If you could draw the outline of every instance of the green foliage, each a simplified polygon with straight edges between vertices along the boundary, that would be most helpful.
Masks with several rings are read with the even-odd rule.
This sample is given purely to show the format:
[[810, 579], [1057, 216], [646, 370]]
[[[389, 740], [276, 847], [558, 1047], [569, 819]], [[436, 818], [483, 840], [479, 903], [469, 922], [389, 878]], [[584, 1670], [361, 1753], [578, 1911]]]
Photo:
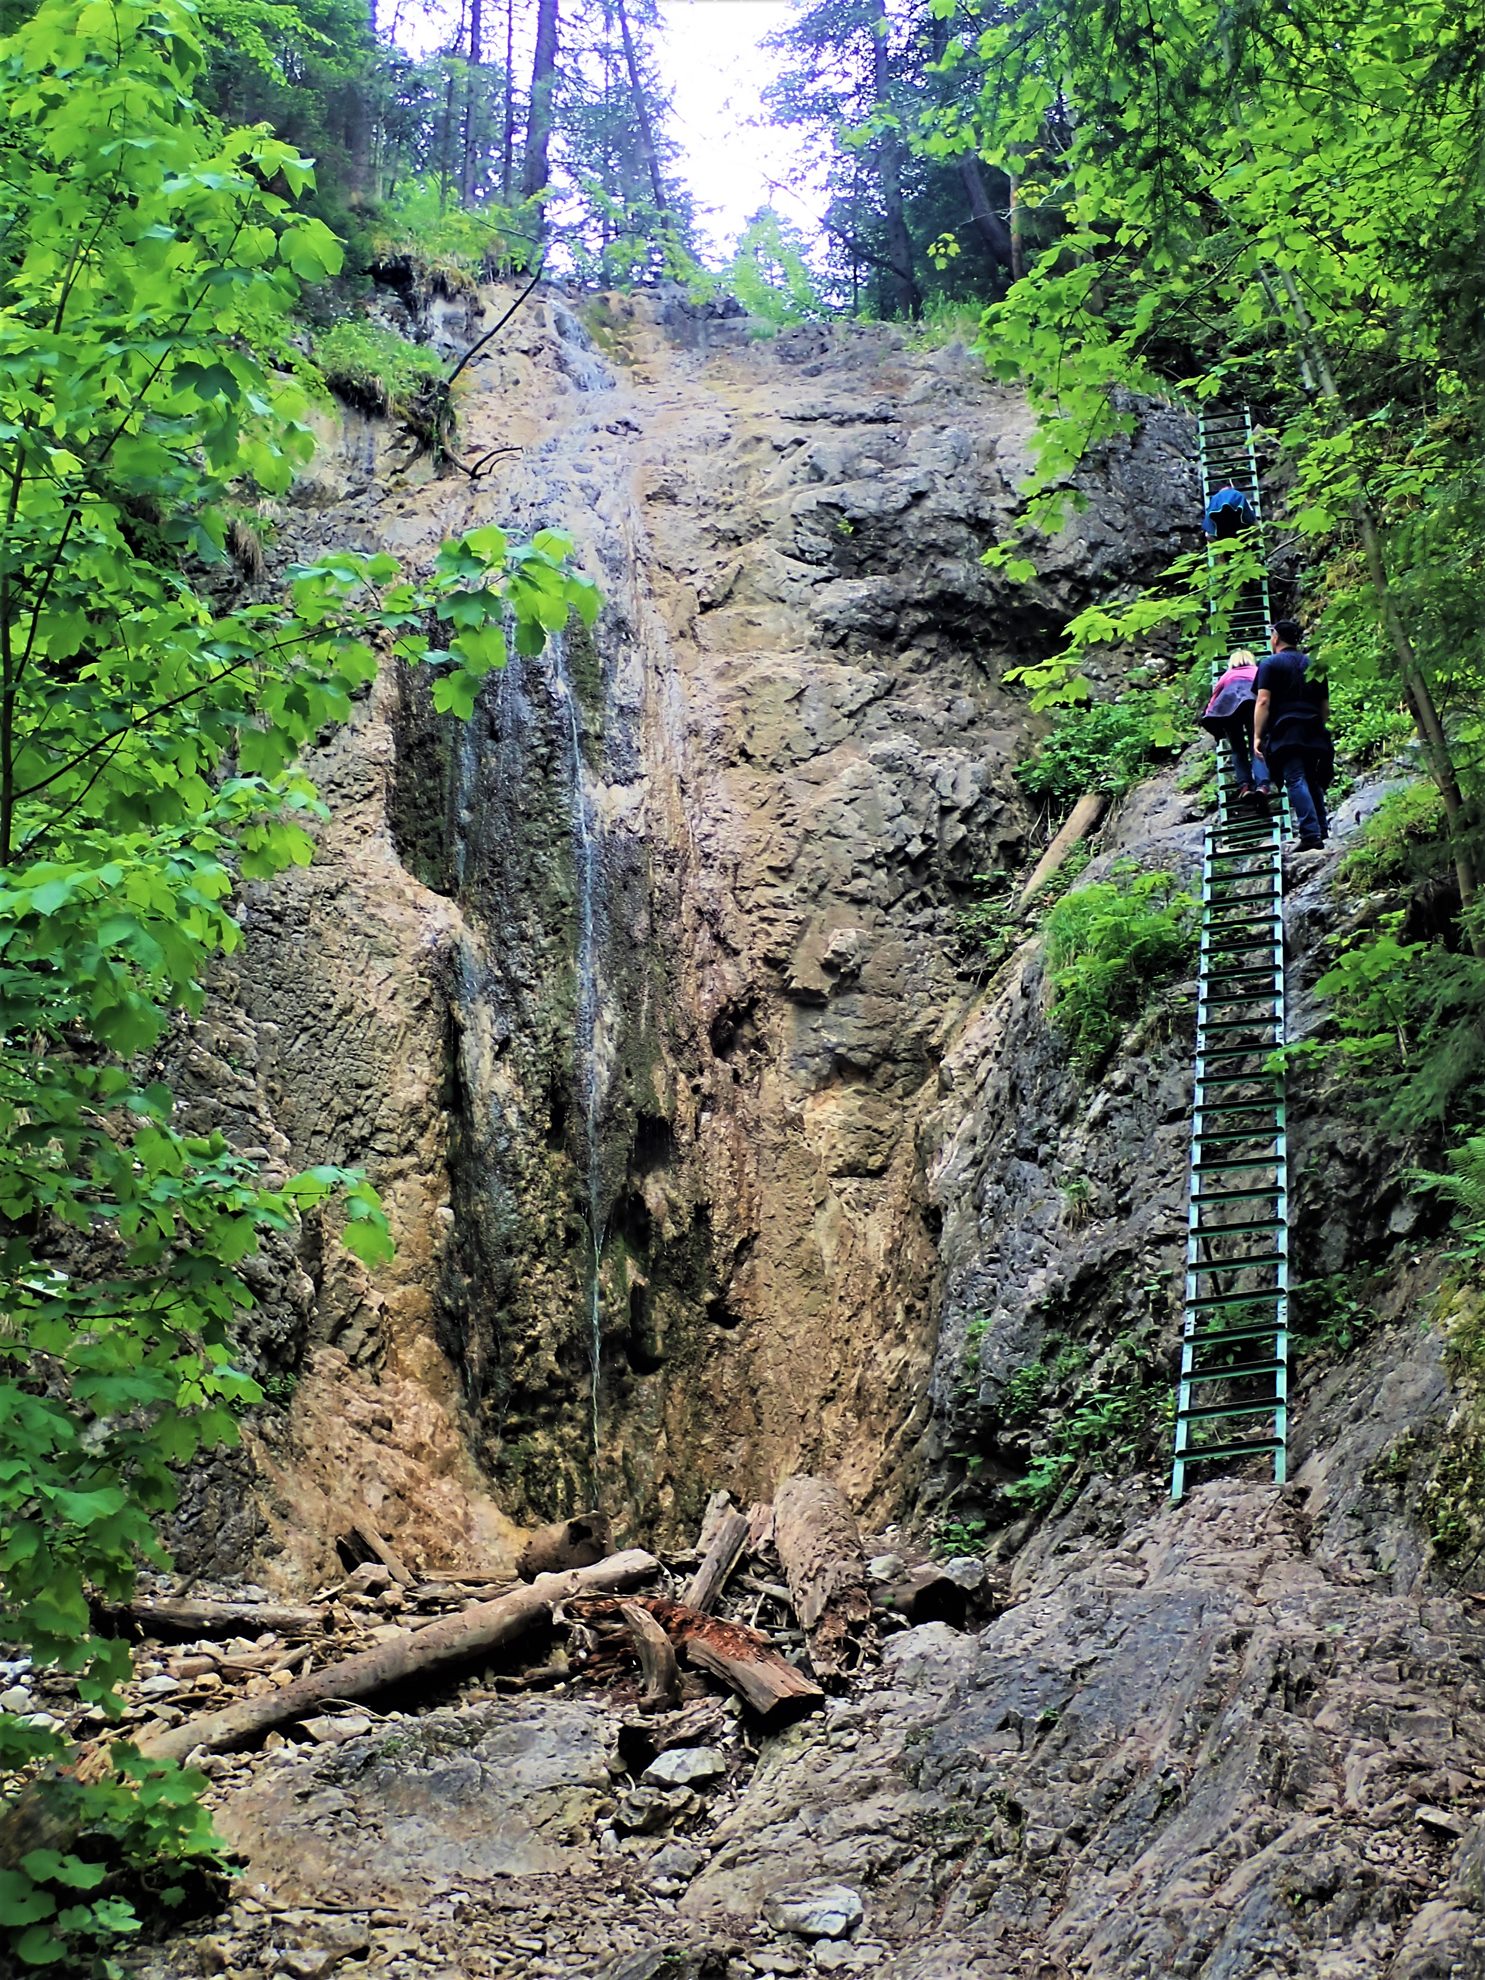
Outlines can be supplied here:
[[[235, 506], [284, 491], [310, 448], [303, 395], [279, 360], [300, 280], [319, 281], [339, 263], [338, 243], [287, 196], [310, 186], [309, 162], [262, 131], [221, 132], [192, 102], [202, 63], [195, 16], [183, 0], [50, 0], [0, 47], [0, 172], [8, 191], [0, 261], [0, 1507], [0, 1639], [78, 1676], [83, 1695], [111, 1710], [126, 1648], [94, 1633], [88, 1598], [127, 1599], [138, 1562], [161, 1560], [152, 1521], [175, 1503], [177, 1467], [236, 1434], [235, 1413], [260, 1392], [232, 1360], [232, 1321], [252, 1300], [242, 1269], [262, 1238], [333, 1202], [345, 1244], [369, 1266], [389, 1256], [388, 1226], [372, 1187], [353, 1171], [321, 1166], [271, 1188], [222, 1138], [175, 1127], [170, 1091], [144, 1068], [176, 1013], [200, 1010], [208, 965], [240, 943], [234, 888], [310, 861], [321, 805], [295, 758], [376, 673], [375, 641], [433, 670], [436, 706], [467, 716], [482, 679], [505, 660], [505, 622], [529, 655], [576, 610], [591, 622], [597, 594], [568, 568], [570, 544], [549, 532], [520, 547], [485, 525], [445, 545], [425, 583], [405, 582], [390, 556], [337, 553], [290, 571], [287, 599], [219, 610], [197, 581], [224, 557]], [[126, 1902], [93, 1873], [172, 1837], [180, 1855], [207, 1853], [187, 1779], [124, 1768], [80, 1812], [109, 1850], [11, 1870], [5, 1890], [16, 1957], [35, 1964], [129, 1926]], [[9, 1792], [66, 1757], [54, 1733], [0, 1716], [0, 1766]]]
[[[1025, 383], [1039, 414], [1022, 527], [990, 557], [1016, 577], [1032, 576], [1042, 543], [1081, 502], [1072, 478], [1083, 461], [1138, 422], [1138, 394], [1261, 401], [1278, 438], [1288, 505], [1281, 521], [1315, 573], [1312, 644], [1328, 668], [1342, 737], [1362, 758], [1394, 748], [1404, 672], [1443, 706], [1447, 746], [1429, 764], [1443, 782], [1457, 769], [1468, 801], [1485, 797], [1485, 483], [1477, 440], [1485, 413], [1485, 371], [1480, 367], [1478, 247], [1485, 211], [1478, 142], [1485, 50], [1464, 0], [1393, 0], [1360, 10], [1345, 0], [1304, 0], [1284, 10], [1159, 0], [1134, 30], [1124, 11], [1045, 0], [964, 20], [954, 0], [930, 0], [931, 14], [959, 29], [946, 51], [946, 98], [914, 138], [931, 159], [956, 157], [969, 139], [988, 168], [1015, 178], [1018, 208], [1040, 215], [1042, 245], [1019, 282], [988, 310], [982, 347], [996, 375]], [[1176, 560], [1152, 596], [1079, 615], [1061, 654], [1021, 672], [1040, 707], [1087, 699], [1081, 659], [1090, 649], [1167, 628], [1207, 659], [1227, 645], [1224, 616], [1243, 580], [1257, 574], [1257, 539], [1214, 546], [1219, 619], [1206, 621], [1207, 549]], [[1453, 830], [1457, 857], [1468, 857], [1468, 812]]]
[[1338, 1035], [1335, 1041], [1314, 1041], [1293, 1049], [1293, 1057], [1338, 1058], [1361, 1107], [1389, 1128], [1409, 1134], [1429, 1126], [1471, 1128], [1485, 1115], [1485, 962], [1470, 952], [1451, 951], [1433, 942], [1400, 940], [1401, 910], [1344, 945], [1315, 986], [1319, 995], [1329, 1001]]
[[989, 1531], [989, 1521], [981, 1515], [945, 1516], [934, 1527], [932, 1550], [937, 1557], [945, 1559], [982, 1552]]
[[446, 286], [465, 288], [500, 275], [525, 271], [535, 260], [536, 248], [530, 214], [492, 202], [473, 208], [450, 204], [433, 173], [421, 172], [405, 177], [380, 209], [370, 232], [370, 253], [377, 262], [406, 254], [426, 277], [441, 277]]
[[1330, 1359], [1348, 1355], [1376, 1325], [1376, 1313], [1351, 1277], [1341, 1273], [1326, 1278], [1299, 1282], [1292, 1288], [1292, 1328], [1297, 1352], [1302, 1355], [1318, 1354]]
[[805, 245], [800, 232], [767, 206], [754, 214], [740, 237], [732, 261], [717, 280], [719, 290], [733, 294], [750, 315], [777, 327], [823, 316], [825, 308], [805, 258]]
[[1068, 1035], [1075, 1062], [1087, 1071], [1097, 1067], [1115, 1047], [1154, 990], [1189, 963], [1195, 950], [1197, 903], [1168, 872], [1139, 872], [1131, 862], [1121, 862], [1111, 879], [1069, 892], [1048, 914], [1045, 926], [1054, 1022]]
[[1166, 697], [1146, 692], [1107, 702], [1087, 703], [1061, 710], [1050, 734], [1040, 743], [1029, 761], [1017, 767], [1016, 777], [1031, 796], [1048, 800], [1057, 814], [1066, 813], [1081, 795], [1099, 792], [1115, 796], [1124, 793], [1179, 743]]
[[1003, 1489], [1007, 1505], [1038, 1512], [1051, 1506], [1080, 1469], [1095, 1463], [1122, 1471], [1159, 1442], [1173, 1406], [1168, 1383], [1150, 1381], [1148, 1366], [1131, 1335], [1113, 1341], [1108, 1353], [1095, 1362], [1081, 1343], [1068, 1343], [1049, 1361], [1036, 1361], [1017, 1371], [1006, 1387], [1001, 1418], [1006, 1430], [1028, 1426], [1033, 1440], [1026, 1471]]
[[438, 449], [451, 439], [453, 416], [443, 361], [430, 348], [412, 343], [392, 330], [361, 318], [345, 318], [314, 338], [314, 356], [327, 385], [342, 400], [370, 414], [392, 415], [406, 423], [425, 444]]
[[1420, 781], [1386, 795], [1366, 823], [1341, 863], [1341, 875], [1346, 883], [1362, 891], [1404, 886], [1421, 875], [1436, 872], [1446, 865], [1448, 856], [1442, 801], [1434, 784]]
[[[1476, 1268], [1485, 1257], [1485, 1134], [1473, 1134], [1448, 1152], [1448, 1172], [1416, 1171], [1416, 1181], [1437, 1191], [1454, 1209], [1453, 1225], [1459, 1254]], [[1477, 1331], [1469, 1337], [1479, 1354], [1478, 1373], [1485, 1378], [1485, 1333]]]

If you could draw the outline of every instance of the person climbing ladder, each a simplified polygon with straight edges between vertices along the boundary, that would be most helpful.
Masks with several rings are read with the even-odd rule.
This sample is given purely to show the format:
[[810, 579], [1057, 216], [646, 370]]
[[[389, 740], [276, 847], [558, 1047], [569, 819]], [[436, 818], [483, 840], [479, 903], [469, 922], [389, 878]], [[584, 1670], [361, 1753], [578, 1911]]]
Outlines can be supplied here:
[[1252, 748], [1266, 761], [1272, 778], [1287, 791], [1301, 851], [1320, 850], [1329, 832], [1324, 793], [1333, 773], [1334, 754], [1328, 727], [1328, 691], [1323, 682], [1312, 677], [1310, 658], [1301, 648], [1302, 630], [1298, 622], [1287, 618], [1274, 621], [1270, 634], [1271, 654], [1258, 666]]
[[1234, 801], [1245, 806], [1267, 807], [1270, 777], [1264, 758], [1253, 749], [1258, 665], [1254, 653], [1244, 647], [1232, 652], [1227, 667], [1218, 678], [1200, 722], [1209, 733], [1228, 744], [1235, 782]]

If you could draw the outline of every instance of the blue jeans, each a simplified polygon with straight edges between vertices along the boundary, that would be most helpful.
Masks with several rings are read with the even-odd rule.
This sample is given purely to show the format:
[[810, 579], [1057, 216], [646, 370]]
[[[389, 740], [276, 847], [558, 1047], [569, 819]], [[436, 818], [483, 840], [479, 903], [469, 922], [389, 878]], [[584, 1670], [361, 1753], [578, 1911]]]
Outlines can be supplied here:
[[1266, 792], [1270, 784], [1270, 774], [1263, 758], [1253, 755], [1251, 746], [1253, 715], [1253, 703], [1248, 703], [1245, 709], [1227, 718], [1226, 734], [1234, 775], [1239, 786], [1254, 785], [1258, 790]]
[[1269, 764], [1273, 777], [1282, 783], [1288, 792], [1294, 821], [1301, 838], [1323, 842], [1329, 833], [1323, 789], [1315, 775], [1314, 753], [1301, 747], [1270, 751]]

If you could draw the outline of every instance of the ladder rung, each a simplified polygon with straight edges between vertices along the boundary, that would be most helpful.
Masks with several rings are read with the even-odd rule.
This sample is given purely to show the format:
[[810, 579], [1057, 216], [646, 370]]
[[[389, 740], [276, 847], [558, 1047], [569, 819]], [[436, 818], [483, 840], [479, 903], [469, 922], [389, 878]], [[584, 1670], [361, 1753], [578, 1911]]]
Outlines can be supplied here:
[[1276, 1319], [1271, 1321], [1232, 1328], [1195, 1332], [1183, 1336], [1183, 1346], [1206, 1347], [1287, 1335], [1288, 1327], [1286, 1320]]
[[1276, 1437], [1266, 1439], [1234, 1442], [1229, 1444], [1178, 1449], [1177, 1455], [1184, 1464], [1196, 1460], [1216, 1460], [1244, 1456], [1269, 1454], [1284, 1450], [1284, 1439]]
[[1203, 1049], [1201, 1055], [1207, 1061], [1221, 1059], [1226, 1060], [1251, 1056], [1260, 1053], [1272, 1053], [1277, 1047], [1277, 1041], [1270, 1039], [1243, 1045], [1214, 1046]]
[[1192, 1195], [1189, 1202], [1198, 1206], [1214, 1203], [1259, 1200], [1263, 1200], [1287, 1193], [1279, 1182], [1259, 1188], [1207, 1193], [1199, 1192]]
[[[1193, 1172], [1198, 1174], [1272, 1167], [1284, 1157], [1276, 1153], [1268, 1156], [1248, 1156], [1219, 1158], [1214, 1161], [1199, 1160], [1193, 1163]], [[1233, 1136], [1232, 1139], [1246, 1138]]]
[[1209, 1382], [1219, 1380], [1237, 1380], [1265, 1374], [1275, 1374], [1286, 1370], [1287, 1362], [1275, 1359], [1219, 1369], [1197, 1369], [1183, 1370], [1180, 1379], [1185, 1382]]
[[[1249, 1270], [1266, 1269], [1288, 1263], [1287, 1251], [1272, 1251], [1251, 1256], [1217, 1261], [1198, 1261], [1189, 1263], [1186, 1269], [1192, 1276], [1208, 1276], [1216, 1273], [1229, 1272], [1238, 1273]], [[1266, 1288], [1265, 1291], [1272, 1291], [1276, 1288]]]
[[1273, 1395], [1252, 1402], [1204, 1405], [1177, 1411], [1178, 1424], [1187, 1424], [1218, 1421], [1248, 1416], [1271, 1415], [1284, 1399]]
[[[1287, 1290], [1281, 1287], [1269, 1287], [1256, 1292], [1200, 1294], [1187, 1297], [1184, 1304], [1187, 1313], [1271, 1303], [1276, 1304], [1287, 1297]], [[1277, 1330], [1280, 1324], [1277, 1319], [1272, 1323], [1263, 1323], [1264, 1331]]]
[[1273, 1083], [1282, 1080], [1283, 1074], [1260, 1069], [1252, 1072], [1205, 1074], [1198, 1075], [1198, 1085], [1204, 1090], [1216, 1087], [1227, 1087], [1250, 1084], [1266, 1081]]
[[1195, 1237], [1208, 1239], [1267, 1231], [1285, 1228], [1287, 1220], [1279, 1218], [1271, 1218], [1264, 1220], [1245, 1221], [1224, 1226], [1190, 1226], [1190, 1234]]

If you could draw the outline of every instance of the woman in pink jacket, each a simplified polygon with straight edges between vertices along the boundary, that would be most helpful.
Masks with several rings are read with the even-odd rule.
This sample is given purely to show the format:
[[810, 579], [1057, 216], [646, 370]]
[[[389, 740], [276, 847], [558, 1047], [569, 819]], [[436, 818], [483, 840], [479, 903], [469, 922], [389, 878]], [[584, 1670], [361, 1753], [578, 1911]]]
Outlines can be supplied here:
[[1233, 651], [1227, 666], [1217, 681], [1200, 724], [1229, 747], [1236, 784], [1235, 799], [1240, 802], [1266, 806], [1272, 784], [1265, 760], [1254, 752], [1253, 743], [1257, 667], [1256, 656], [1246, 648]]

